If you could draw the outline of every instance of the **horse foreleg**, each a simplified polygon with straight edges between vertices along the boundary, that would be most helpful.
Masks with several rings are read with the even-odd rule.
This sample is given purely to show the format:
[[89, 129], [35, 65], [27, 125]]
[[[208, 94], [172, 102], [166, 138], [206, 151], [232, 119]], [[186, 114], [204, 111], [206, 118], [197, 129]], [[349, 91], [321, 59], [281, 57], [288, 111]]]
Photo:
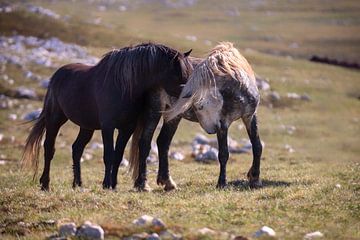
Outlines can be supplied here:
[[227, 185], [226, 172], [226, 167], [229, 156], [228, 144], [227, 140], [228, 136], [228, 128], [224, 126], [221, 126], [221, 128], [217, 130], [217, 134], [218, 146], [219, 150], [218, 157], [220, 164], [220, 173], [217, 185], [217, 188], [223, 188]]
[[79, 188], [82, 184], [81, 177], [81, 173], [80, 160], [83, 153], [85, 147], [91, 139], [93, 135], [94, 131], [95, 130], [90, 130], [82, 128], [81, 127], [78, 135], [75, 141], [72, 146], [73, 169], [74, 177], [73, 184], [73, 188], [79, 186]]
[[114, 128], [112, 128], [106, 127], [108, 128], [104, 128], [101, 130], [104, 147], [104, 151], [103, 156], [105, 167], [105, 174], [103, 182], [103, 188], [108, 190], [111, 186], [111, 171], [114, 159], [114, 153], [115, 155], [114, 146], [114, 139], [113, 141]]
[[136, 178], [135, 183], [134, 187], [138, 190], [141, 191], [151, 191], [151, 190], [150, 186], [146, 183], [147, 181], [147, 165], [146, 160], [149, 154], [151, 147], [151, 141], [155, 130], [158, 123], [160, 119], [161, 115], [160, 111], [149, 110], [145, 116], [145, 122], [143, 131], [139, 141], [139, 171], [137, 179]]
[[111, 183], [112, 188], [115, 189], [117, 184], [117, 180], [118, 170], [123, 158], [125, 148], [127, 143], [135, 128], [135, 124], [134, 126], [126, 126], [126, 128], [123, 128], [119, 129], [115, 147], [115, 157], [114, 162], [112, 167], [111, 178], [112, 178]]
[[181, 119], [181, 117], [177, 117], [169, 122], [164, 122], [159, 135], [157, 139], [157, 144], [159, 155], [159, 166], [157, 180], [157, 184], [160, 185], [165, 185], [164, 189], [165, 191], [169, 191], [177, 188], [176, 184], [172, 179], [169, 173], [168, 158], [168, 154], [170, 145], [173, 137], [176, 131]]
[[247, 176], [249, 180], [249, 186], [252, 188], [257, 188], [262, 186], [262, 184], [260, 178], [260, 162], [262, 151], [262, 146], [260, 138], [258, 133], [257, 118], [255, 114], [250, 118], [248, 119], [243, 119], [245, 125], [247, 130], [248, 135], [250, 139], [252, 145], [253, 157], [253, 162], [251, 167], [249, 171], [248, 172]]

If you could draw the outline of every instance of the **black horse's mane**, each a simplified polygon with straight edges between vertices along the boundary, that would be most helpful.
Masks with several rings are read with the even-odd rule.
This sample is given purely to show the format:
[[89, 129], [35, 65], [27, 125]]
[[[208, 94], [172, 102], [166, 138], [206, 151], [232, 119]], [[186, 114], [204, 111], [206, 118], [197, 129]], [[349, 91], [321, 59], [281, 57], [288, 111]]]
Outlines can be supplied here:
[[[104, 83], [114, 85], [123, 93], [121, 94], [127, 93], [131, 96], [134, 89], [142, 86], [142, 85], [156, 81], [153, 77], [157, 72], [162, 71], [166, 68], [169, 68], [169, 64], [173, 64], [174, 67], [176, 63], [172, 61], [182, 61], [182, 54], [176, 50], [160, 44], [148, 43], [144, 43], [135, 46], [125, 47], [120, 49], [116, 49], [106, 53], [95, 67], [98, 73], [105, 74]], [[178, 67], [185, 66], [179, 62], [179, 63]], [[185, 74], [180, 68], [181, 73]]]

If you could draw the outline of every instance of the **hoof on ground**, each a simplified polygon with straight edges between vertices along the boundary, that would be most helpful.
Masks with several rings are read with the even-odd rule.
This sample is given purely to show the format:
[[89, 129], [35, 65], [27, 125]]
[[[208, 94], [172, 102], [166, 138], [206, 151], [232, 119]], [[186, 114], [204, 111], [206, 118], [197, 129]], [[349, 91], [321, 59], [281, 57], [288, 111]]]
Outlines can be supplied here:
[[225, 189], [227, 187], [227, 183], [225, 182], [221, 183], [218, 183], [216, 187], [218, 189]]
[[151, 192], [152, 190], [152, 189], [146, 182], [145, 184], [137, 185], [134, 186], [135, 190], [138, 192]]
[[175, 190], [177, 189], [177, 185], [170, 176], [169, 178], [165, 183], [165, 185], [164, 190], [168, 192], [169, 191]]

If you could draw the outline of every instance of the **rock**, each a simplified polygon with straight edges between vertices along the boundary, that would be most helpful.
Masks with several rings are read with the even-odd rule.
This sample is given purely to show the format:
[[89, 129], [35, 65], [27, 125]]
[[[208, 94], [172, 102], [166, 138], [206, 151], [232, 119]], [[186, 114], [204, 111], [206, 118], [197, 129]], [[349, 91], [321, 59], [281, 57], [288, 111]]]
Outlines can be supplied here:
[[281, 98], [278, 92], [274, 91], [273, 91], [268, 94], [270, 95], [268, 95], [270, 100], [274, 102], [280, 101]]
[[0, 165], [5, 165], [6, 163], [6, 161], [4, 160], [0, 160]]
[[290, 153], [294, 153], [295, 151], [289, 144], [285, 144], [284, 148]]
[[337, 188], [341, 188], [341, 184], [336, 184], [335, 187]]
[[218, 160], [218, 151], [217, 149], [212, 147], [208, 145], [200, 145], [200, 147], [199, 151], [195, 156], [195, 160], [198, 161], [202, 162], [205, 161], [214, 161]]
[[91, 149], [103, 149], [103, 144], [98, 142], [93, 142], [90, 146]]
[[197, 41], [197, 37], [192, 35], [188, 35], [184, 38], [187, 40], [195, 42]]
[[320, 231], [316, 231], [316, 232], [309, 233], [304, 236], [304, 239], [308, 240], [311, 239], [320, 238], [324, 236]]
[[100, 240], [104, 239], [104, 230], [98, 225], [90, 223], [92, 222], [87, 221], [81, 226], [80, 226], [76, 233], [76, 237], [87, 239], [96, 240]]
[[176, 234], [174, 233], [170, 230], [164, 230], [159, 233], [159, 237], [163, 240], [178, 240], [182, 239], [182, 236], [180, 234]]
[[46, 80], [43, 80], [39, 83], [41, 87], [47, 89], [49, 87], [50, 81], [49, 79], [44, 79]]
[[17, 114], [9, 114], [8, 117], [9, 120], [13, 120], [13, 121], [17, 120]]
[[271, 228], [267, 226], [264, 226], [254, 234], [254, 237], [260, 237], [267, 236], [272, 237], [276, 236], [276, 235], [275, 231]]
[[178, 152], [171, 152], [169, 156], [171, 160], [172, 159], [177, 160], [179, 161], [182, 161], [185, 157], [182, 153]]
[[127, 237], [123, 240], [143, 240], [150, 236], [148, 233], [144, 232], [140, 233], [136, 233], [129, 237]]
[[163, 221], [161, 219], [155, 218], [151, 216], [145, 215], [144, 215], [139, 218], [133, 221], [133, 225], [134, 224], [139, 227], [145, 228], [149, 228], [154, 231], [157, 232], [159, 232], [165, 229], [165, 225]]
[[32, 89], [27, 88], [23, 86], [16, 88], [15, 91], [15, 97], [20, 98], [33, 99], [37, 99], [37, 95], [35, 91]]
[[147, 237], [146, 240], [161, 240], [161, 239], [157, 233], [153, 233]]
[[60, 15], [56, 13], [49, 9], [44, 8], [40, 6], [29, 5], [27, 9], [30, 12], [45, 16], [56, 19], [60, 19]]
[[287, 98], [293, 99], [297, 99], [296, 100], [301, 98], [301, 96], [299, 94], [291, 92], [292, 93], [287, 93]]
[[280, 125], [280, 128], [284, 130], [289, 134], [293, 134], [296, 130], [296, 127], [291, 125]]
[[84, 152], [84, 156], [83, 154], [85, 160], [89, 160], [93, 159], [93, 155], [87, 152], [85, 154]]
[[198, 233], [202, 235], [213, 235], [217, 233], [213, 230], [205, 227], [204, 228], [198, 229], [197, 232]]
[[306, 101], [311, 101], [311, 97], [307, 94], [306, 93], [300, 96], [300, 98], [301, 100]]
[[259, 90], [267, 91], [270, 90], [271, 87], [270, 86], [269, 82], [267, 80], [263, 79], [258, 76], [256, 76], [256, 83]]
[[206, 136], [201, 134], [197, 134], [194, 139], [192, 143], [195, 144], [209, 144], [210, 140]]
[[158, 162], [157, 156], [154, 154], [150, 153], [150, 155], [148, 156], [146, 160], [148, 164], [154, 164]]
[[22, 119], [27, 121], [31, 121], [35, 120], [40, 116], [42, 109], [38, 109], [38, 110], [33, 111], [26, 114], [22, 117]]
[[0, 143], [4, 138], [4, 136], [1, 132], [0, 135]]
[[118, 10], [119, 8], [119, 11], [123, 12], [127, 11], [127, 7], [123, 5], [119, 6]]
[[76, 235], [77, 227], [76, 229], [76, 224], [72, 222], [70, 223], [62, 224], [59, 228], [59, 235], [63, 237], [74, 236]]

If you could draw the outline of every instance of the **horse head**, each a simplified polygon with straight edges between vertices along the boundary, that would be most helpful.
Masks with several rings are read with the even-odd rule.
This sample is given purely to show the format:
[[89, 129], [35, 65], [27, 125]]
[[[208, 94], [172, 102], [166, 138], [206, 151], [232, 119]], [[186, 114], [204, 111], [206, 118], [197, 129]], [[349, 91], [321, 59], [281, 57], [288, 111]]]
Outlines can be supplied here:
[[228, 128], [232, 122], [240, 118], [251, 117], [256, 110], [259, 100], [259, 95], [255, 80], [254, 74], [250, 66], [246, 60], [231, 43], [219, 43], [211, 52], [208, 57], [196, 66], [183, 89], [179, 99], [169, 111], [165, 115], [166, 120], [170, 120], [178, 115], [183, 113], [191, 108], [196, 115], [197, 119], [202, 127], [207, 133], [212, 134], [216, 133], [218, 129]]

